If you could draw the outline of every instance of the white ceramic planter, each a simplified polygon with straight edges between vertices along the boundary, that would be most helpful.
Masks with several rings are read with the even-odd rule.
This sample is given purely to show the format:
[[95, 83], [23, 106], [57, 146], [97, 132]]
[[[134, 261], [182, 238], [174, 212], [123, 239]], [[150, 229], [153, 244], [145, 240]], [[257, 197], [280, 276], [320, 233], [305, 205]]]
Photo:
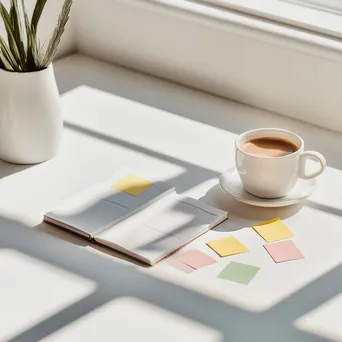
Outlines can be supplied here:
[[24, 73], [10, 72], [0, 69], [0, 159], [13, 163], [22, 164], [33, 164], [42, 162], [51, 159], [57, 153], [60, 143], [63, 125], [61, 113], [59, 94], [52, 65], [45, 70], [29, 73]]

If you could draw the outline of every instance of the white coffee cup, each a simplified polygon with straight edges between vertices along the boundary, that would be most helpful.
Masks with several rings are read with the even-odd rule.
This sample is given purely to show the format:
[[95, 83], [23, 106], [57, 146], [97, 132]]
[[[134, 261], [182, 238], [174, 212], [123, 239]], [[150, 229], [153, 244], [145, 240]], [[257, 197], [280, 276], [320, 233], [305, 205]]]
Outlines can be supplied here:
[[[322, 173], [326, 167], [326, 160], [320, 153], [313, 151], [304, 151], [304, 142], [302, 138], [290, 131], [274, 128], [267, 128], [248, 131], [242, 134], [237, 138], [235, 143], [236, 149], [236, 166], [244, 187], [248, 192], [255, 196], [263, 198], [279, 198], [287, 195], [290, 190], [294, 187], [299, 178], [304, 179], [310, 179], [316, 177]], [[259, 138], [277, 138], [289, 141], [298, 148], [295, 152], [284, 156], [277, 157], [259, 156], [248, 153], [243, 150], [243, 146], [249, 141]], [[313, 159], [319, 162], [320, 166], [318, 170], [307, 174], [306, 165], [307, 159]]]

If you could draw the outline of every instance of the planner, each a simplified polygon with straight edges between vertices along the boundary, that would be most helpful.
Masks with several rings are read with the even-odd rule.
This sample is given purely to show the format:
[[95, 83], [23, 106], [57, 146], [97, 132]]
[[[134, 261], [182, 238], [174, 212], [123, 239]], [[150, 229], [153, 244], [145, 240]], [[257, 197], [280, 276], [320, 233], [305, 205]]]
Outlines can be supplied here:
[[44, 215], [44, 221], [73, 232], [83, 237], [121, 252], [150, 265], [154, 264], [209, 230], [228, 218], [228, 213], [195, 199], [177, 194], [174, 187], [165, 182], [152, 180], [147, 175], [124, 169], [115, 173], [112, 177], [96, 184], [74, 196]]

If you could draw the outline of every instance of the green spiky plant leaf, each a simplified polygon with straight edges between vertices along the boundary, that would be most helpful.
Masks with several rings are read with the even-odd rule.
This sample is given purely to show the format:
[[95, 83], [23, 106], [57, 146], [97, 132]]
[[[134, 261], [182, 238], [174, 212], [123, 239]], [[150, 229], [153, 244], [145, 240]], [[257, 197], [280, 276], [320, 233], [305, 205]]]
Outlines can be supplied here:
[[11, 0], [9, 10], [0, 2], [0, 15], [6, 29], [7, 39], [0, 35], [0, 68], [8, 71], [21, 72], [32, 72], [42, 70], [48, 67], [54, 58], [69, 19], [73, 0], [65, 0], [54, 31], [51, 38], [48, 43], [46, 49], [41, 45], [37, 34], [39, 22], [43, 13], [47, 0], [37, 0], [33, 12], [31, 19], [29, 18], [25, 4], [25, 0], [21, 0], [21, 7], [23, 15], [21, 17], [18, 0]]

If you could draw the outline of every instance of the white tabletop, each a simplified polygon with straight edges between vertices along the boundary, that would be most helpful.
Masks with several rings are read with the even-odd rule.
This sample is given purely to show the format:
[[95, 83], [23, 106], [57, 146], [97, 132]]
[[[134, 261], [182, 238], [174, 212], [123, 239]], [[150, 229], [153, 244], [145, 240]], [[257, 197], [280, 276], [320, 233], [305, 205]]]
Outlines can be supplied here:
[[[339, 323], [342, 312], [341, 286], [342, 280], [342, 197], [341, 157], [342, 135], [141, 74], [95, 61], [81, 56], [73, 56], [56, 63], [56, 74], [61, 93], [65, 123], [64, 139], [58, 156], [47, 163], [26, 167], [0, 163], [0, 216], [23, 223], [23, 227], [12, 226], [4, 218], [0, 228], [0, 341], [109, 341], [243, 341], [256, 340], [273, 341], [313, 341], [342, 340], [342, 327]], [[182, 273], [163, 262], [151, 268], [145, 268], [117, 253], [89, 244], [73, 235], [41, 223], [43, 214], [65, 199], [90, 185], [107, 177], [123, 165], [141, 169], [175, 185], [177, 192], [201, 199], [230, 213], [230, 219], [185, 248], [197, 248], [216, 258], [218, 263], [189, 274]], [[303, 204], [280, 209], [262, 209], [240, 204], [221, 191], [217, 184], [220, 173], [234, 164], [234, 140], [239, 133], [252, 128], [273, 126], [292, 129], [304, 138], [307, 149], [317, 150], [326, 156], [329, 166], [320, 179], [318, 188], [312, 197]], [[250, 228], [251, 224], [280, 216], [295, 234], [294, 240], [305, 256], [302, 260], [275, 265], [263, 248], [264, 241]], [[247, 286], [217, 279], [217, 274], [232, 260], [262, 267], [257, 277]], [[220, 259], [204, 244], [207, 240], [233, 235], [250, 247], [251, 253]], [[55, 237], [36, 233], [42, 231]]]

